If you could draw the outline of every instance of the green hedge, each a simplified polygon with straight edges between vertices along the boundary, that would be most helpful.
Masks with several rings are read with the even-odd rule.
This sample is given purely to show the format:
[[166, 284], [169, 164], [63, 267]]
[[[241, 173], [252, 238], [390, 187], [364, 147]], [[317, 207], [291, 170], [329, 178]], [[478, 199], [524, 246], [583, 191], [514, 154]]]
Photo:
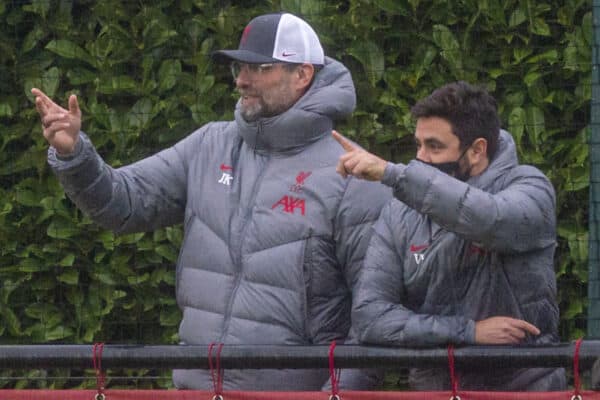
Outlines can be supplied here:
[[561, 311], [561, 333], [563, 341], [582, 336], [585, 332], [587, 267], [588, 141], [590, 115], [592, 18], [591, 0], [337, 0], [227, 1], [205, 0], [157, 1], [16, 0], [0, 2], [0, 290], [0, 343], [97, 342], [176, 343], [179, 314], [174, 297], [174, 265], [182, 235], [180, 227], [118, 237], [95, 226], [70, 203], [46, 165], [46, 145], [29, 90], [38, 86], [64, 105], [69, 93], [78, 93], [84, 117], [83, 126], [107, 161], [114, 166], [129, 163], [176, 142], [197, 127], [211, 120], [230, 119], [236, 98], [228, 68], [211, 62], [210, 53], [216, 49], [236, 47], [242, 28], [254, 15], [284, 9], [306, 18], [320, 35], [327, 54], [343, 61], [353, 71], [359, 102], [353, 117], [337, 128], [383, 157], [402, 162], [414, 155], [409, 106], [439, 85], [460, 79], [486, 85], [499, 101], [503, 125], [513, 133], [519, 145], [521, 161], [539, 166], [552, 179], [558, 194], [559, 246], [556, 261]]

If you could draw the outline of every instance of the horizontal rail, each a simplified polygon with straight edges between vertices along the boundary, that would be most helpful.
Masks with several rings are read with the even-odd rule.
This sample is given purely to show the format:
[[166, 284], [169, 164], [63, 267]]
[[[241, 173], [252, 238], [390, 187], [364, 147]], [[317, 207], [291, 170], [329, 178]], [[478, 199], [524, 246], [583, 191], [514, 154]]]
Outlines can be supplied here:
[[[536, 346], [467, 346], [453, 349], [456, 366], [466, 365], [485, 368], [520, 367], [572, 367], [575, 349], [575, 343], [561, 343], [556, 345]], [[103, 345], [102, 368], [208, 369], [209, 346], [187, 345]], [[225, 369], [304, 368], [328, 368], [329, 345], [302, 346], [258, 345], [224, 345], [220, 354], [220, 364]], [[447, 348], [418, 349], [349, 345], [337, 345], [334, 352], [335, 366], [339, 368], [392, 368], [417, 366], [424, 367], [447, 366]], [[93, 345], [62, 345], [0, 345], [0, 369], [73, 368], [93, 368]], [[579, 357], [581, 370], [590, 369], [596, 359], [600, 357], [600, 341], [589, 340], [581, 343]], [[213, 360], [216, 355], [215, 346], [212, 352]]]

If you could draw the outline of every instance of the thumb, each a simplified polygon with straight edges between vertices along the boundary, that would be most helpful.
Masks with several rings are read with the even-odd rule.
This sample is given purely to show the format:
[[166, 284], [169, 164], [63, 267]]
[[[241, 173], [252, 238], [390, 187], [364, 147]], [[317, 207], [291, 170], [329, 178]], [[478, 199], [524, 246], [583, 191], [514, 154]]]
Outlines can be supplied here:
[[339, 143], [346, 152], [349, 152], [355, 150], [355, 146], [349, 141], [336, 131], [334, 130], [333, 129], [332, 134], [333, 138]]
[[68, 104], [70, 113], [80, 118], [81, 114], [76, 94], [72, 94], [69, 98]]

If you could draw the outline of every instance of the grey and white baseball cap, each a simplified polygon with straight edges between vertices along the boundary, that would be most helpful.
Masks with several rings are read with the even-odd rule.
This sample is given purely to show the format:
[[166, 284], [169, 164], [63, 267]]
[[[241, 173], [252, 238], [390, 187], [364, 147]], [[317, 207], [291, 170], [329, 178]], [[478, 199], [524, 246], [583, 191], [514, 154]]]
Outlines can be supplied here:
[[218, 59], [228, 59], [246, 63], [256, 64], [277, 62], [300, 63], [307, 63], [318, 65], [324, 65], [324, 52], [316, 34], [310, 25], [303, 20], [289, 13], [273, 13], [259, 16], [250, 21], [244, 30], [237, 50], [220, 50], [213, 53], [214, 57]]

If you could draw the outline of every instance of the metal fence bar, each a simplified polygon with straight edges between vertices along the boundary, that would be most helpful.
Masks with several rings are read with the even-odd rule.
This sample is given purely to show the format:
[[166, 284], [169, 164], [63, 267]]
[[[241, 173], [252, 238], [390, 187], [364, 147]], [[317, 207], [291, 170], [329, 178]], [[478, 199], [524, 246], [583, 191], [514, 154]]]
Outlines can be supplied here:
[[[485, 368], [520, 367], [572, 367], [575, 348], [574, 343], [563, 343], [547, 346], [471, 346], [454, 349], [456, 366], [466, 365]], [[327, 368], [329, 346], [224, 345], [220, 355], [221, 366], [226, 369], [271, 368]], [[132, 345], [104, 345], [101, 364], [105, 368], [153, 368], [157, 369], [190, 368], [208, 369], [209, 346], [188, 346], [180, 345], [158, 346]], [[339, 368], [382, 368], [447, 366], [447, 348], [416, 349], [350, 345], [338, 345], [335, 349], [335, 365]], [[0, 350], [0, 369], [92, 368], [93, 345], [1, 345]], [[589, 369], [600, 355], [600, 341], [582, 341], [579, 354], [581, 370]]]
[[595, 339], [600, 338], [600, 53], [598, 47], [600, 43], [600, 0], [593, 0], [593, 34], [592, 57], [592, 91], [591, 114], [591, 133], [589, 146], [590, 150], [590, 162], [589, 221], [589, 238], [588, 247], [589, 251], [588, 266], [589, 273], [588, 284], [588, 297], [587, 334], [589, 338]]

